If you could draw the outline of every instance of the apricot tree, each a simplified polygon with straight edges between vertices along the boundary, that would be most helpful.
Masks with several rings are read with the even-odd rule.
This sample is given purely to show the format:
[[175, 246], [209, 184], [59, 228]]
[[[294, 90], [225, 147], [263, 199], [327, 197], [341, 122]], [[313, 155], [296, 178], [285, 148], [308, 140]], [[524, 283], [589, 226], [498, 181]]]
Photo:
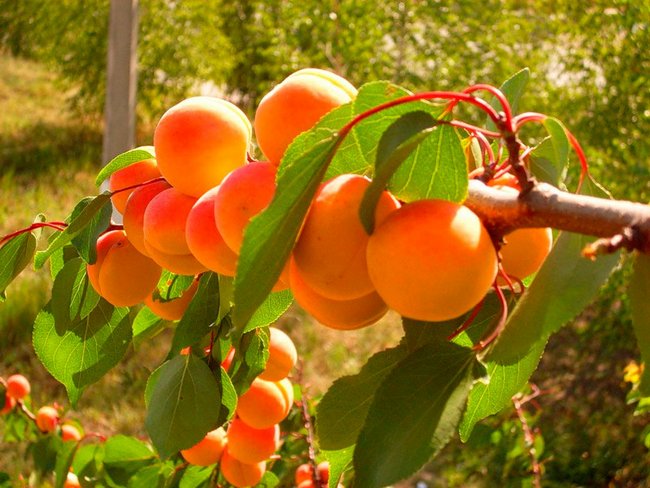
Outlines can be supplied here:
[[[335, 380], [316, 410], [315, 441], [307, 431], [313, 485], [322, 483], [312, 450], [329, 463], [327, 486], [381, 487], [408, 477], [436, 454], [457, 431], [465, 442], [478, 422], [508, 407], [536, 369], [549, 337], [587, 307], [627, 249], [636, 265], [629, 289], [642, 359], [650, 356], [650, 312], [645, 298], [650, 284], [650, 206], [612, 199], [592, 178], [579, 142], [558, 119], [534, 112], [512, 113], [526, 81], [529, 73], [521, 70], [500, 88], [478, 84], [459, 92], [437, 91], [414, 94], [388, 82], [370, 82], [357, 90], [334, 74], [311, 69], [290, 75], [263, 99], [255, 123], [260, 148], [269, 162], [255, 160], [249, 152], [251, 126], [234, 105], [201, 97], [180, 102], [163, 116], [154, 135], [154, 147], [138, 147], [115, 158], [97, 175], [98, 184], [110, 177], [126, 185], [82, 200], [65, 221], [46, 222], [40, 215], [32, 226], [5, 237], [0, 252], [0, 288], [1, 292], [33, 260], [37, 269], [49, 261], [53, 279], [52, 299], [35, 320], [34, 347], [45, 368], [66, 387], [71, 403], [119, 362], [128, 347], [153, 337], [168, 321], [178, 319], [167, 360], [152, 373], [145, 394], [147, 412], [146, 427], [154, 447], [128, 475], [139, 480], [184, 480], [183, 486], [205, 486], [216, 480], [236, 486], [275, 485], [284, 467], [281, 461], [265, 464], [279, 444], [279, 423], [290, 414], [295, 392], [285, 377], [297, 357], [282, 334], [268, 331], [294, 300], [323, 324], [339, 330], [370, 326], [392, 308], [402, 316], [403, 338], [398, 346], [376, 353], [357, 374]], [[110, 222], [112, 197], [132, 190], [124, 205], [124, 230]], [[459, 103], [486, 113], [482, 127], [455, 118]], [[58, 474], [66, 473], [84, 447], [76, 446], [56, 456]], [[87, 461], [75, 471], [81, 485], [91, 485], [100, 475]], [[161, 175], [143, 181], [135, 165], [156, 159]], [[539, 124], [547, 135], [535, 143], [524, 143], [524, 125]], [[42, 227], [54, 228], [45, 249], [36, 251], [37, 235]], [[128, 464], [129, 440], [108, 459]], [[184, 461], [195, 451], [199, 463], [211, 465], [199, 474]], [[650, 395], [650, 374], [646, 368], [638, 388], [642, 395]], [[173, 315], [165, 316], [156, 308], [180, 304]], [[217, 449], [208, 456], [201, 446], [213, 443]], [[107, 463], [86, 450], [84, 459]], [[303, 398], [303, 421], [312, 422]], [[569, 171], [574, 151], [579, 171]], [[130, 308], [147, 299], [150, 306]]]

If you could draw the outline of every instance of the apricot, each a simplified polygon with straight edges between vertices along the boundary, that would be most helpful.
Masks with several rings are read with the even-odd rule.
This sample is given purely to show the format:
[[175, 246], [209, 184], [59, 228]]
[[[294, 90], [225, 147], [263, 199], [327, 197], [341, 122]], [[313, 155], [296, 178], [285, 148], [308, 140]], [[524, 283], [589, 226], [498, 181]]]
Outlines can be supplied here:
[[208, 466], [216, 463], [221, 459], [226, 443], [226, 431], [221, 427], [207, 433], [205, 437], [195, 445], [190, 448], [181, 451], [181, 454], [188, 463], [199, 466]]
[[243, 240], [244, 230], [250, 220], [268, 206], [274, 195], [276, 186], [275, 181], [276, 167], [267, 162], [253, 162], [236, 169], [227, 175], [223, 181], [217, 194], [215, 200], [214, 214], [217, 227], [227, 245], [238, 254]]
[[235, 418], [231, 423], [227, 432], [229, 454], [242, 463], [253, 464], [270, 458], [279, 446], [280, 433], [279, 426], [275, 424], [269, 427], [261, 429], [257, 429], [252, 427], [247, 424], [241, 418]]
[[218, 185], [227, 174], [234, 169], [245, 164], [252, 131], [251, 124], [240, 109], [228, 101], [213, 97], [200, 96], [185, 99], [165, 112], [158, 123], [154, 133], [154, 145], [160, 171], [170, 184], [183, 193], [198, 198], [210, 189]]
[[166, 320], [173, 321], [179, 320], [182, 318], [198, 287], [198, 281], [195, 280], [181, 295], [180, 297], [167, 301], [156, 300], [153, 295], [149, 295], [144, 301], [151, 311], [159, 317]]
[[61, 427], [61, 435], [63, 441], [77, 441], [81, 440], [82, 436], [80, 432], [77, 427], [71, 424], [63, 424]]
[[[298, 488], [314, 488], [315, 486], [313, 479], [313, 469], [311, 464], [307, 463], [301, 465], [296, 469], [295, 476], [295, 481]], [[316, 468], [319, 476], [319, 479], [326, 487], [329, 480], [329, 462], [325, 461], [319, 463]]]
[[300, 70], [290, 75], [263, 97], [255, 113], [254, 128], [259, 147], [269, 161], [278, 166], [287, 147], [299, 134], [312, 128], [322, 117], [333, 109], [350, 101], [356, 97], [357, 89], [342, 77], [326, 70], [308, 68]]
[[3, 407], [0, 410], [0, 415], [4, 415], [10, 413], [8, 412], [12, 411], [16, 404], [16, 400], [12, 397], [7, 394], [5, 394], [5, 399]]
[[494, 281], [497, 270], [497, 256], [489, 235], [476, 214], [466, 207], [442, 200], [421, 200], [406, 205], [391, 214], [377, 228], [369, 240], [367, 249], [368, 269], [372, 281], [381, 297], [389, 306], [404, 316], [423, 321], [442, 321], [454, 318], [468, 311], [484, 297]]
[[15, 399], [20, 400], [29, 395], [31, 389], [30, 384], [27, 378], [20, 374], [15, 374], [8, 377], [6, 381], [6, 395]]
[[248, 390], [240, 396], [237, 404], [236, 411], [237, 415], [248, 425], [257, 429], [261, 429], [268, 428], [282, 421], [287, 415], [290, 409], [293, 398], [289, 398], [289, 394], [286, 390], [286, 385], [281, 385], [277, 382], [267, 381], [256, 377]]
[[97, 240], [97, 259], [95, 263], [87, 266], [89, 281], [95, 290], [110, 303], [116, 306], [132, 306], [140, 303], [151, 294], [156, 287], [161, 274], [161, 268], [156, 263], [146, 256], [142, 255], [130, 242], [123, 230], [114, 230], [104, 234]]
[[378, 294], [374, 291], [364, 296], [349, 300], [336, 300], [324, 297], [309, 287], [303, 278], [294, 261], [290, 262], [290, 285], [296, 302], [319, 322], [328, 327], [340, 330], [349, 330], [358, 329], [372, 324], [376, 322], [387, 313], [388, 307]]
[[147, 250], [149, 255], [159, 266], [177, 274], [190, 276], [205, 272], [206, 268], [191, 254], [176, 255], [165, 253], [151, 246], [145, 241], [145, 247]]
[[77, 476], [73, 473], [72, 472], [68, 472], [66, 478], [66, 479], [63, 485], [64, 488], [80, 488], [81, 486]]
[[284, 332], [272, 326], [270, 330], [269, 357], [264, 370], [259, 376], [259, 378], [270, 381], [279, 381], [286, 378], [295, 365], [298, 357], [296, 348], [290, 337]]
[[46, 433], [51, 432], [55, 430], [58, 424], [59, 420], [59, 416], [58, 412], [54, 407], [48, 406], [43, 406], [37, 411], [36, 416], [36, 425], [41, 431]]
[[188, 247], [193, 256], [206, 268], [225, 276], [235, 276], [238, 255], [227, 245], [217, 227], [215, 219], [215, 201], [221, 186], [217, 186], [208, 191], [197, 200], [188, 214], [185, 231], [185, 235]]
[[124, 229], [130, 241], [139, 252], [145, 255], [149, 255], [144, 243], [144, 215], [146, 208], [151, 200], [157, 195], [163, 191], [172, 187], [166, 181], [159, 181], [136, 189], [128, 198], [125, 209], [123, 213], [123, 223]]
[[222, 361], [220, 366], [224, 368], [227, 372], [231, 365], [235, 355], [235, 349], [231, 346], [227, 353], [225, 358]]
[[[293, 257], [302, 277], [307, 285], [321, 296], [336, 300], [349, 300], [366, 296], [375, 290], [368, 274], [366, 259], [366, 250], [368, 238], [359, 218], [359, 206], [365, 191], [370, 183], [369, 179], [360, 175], [344, 174], [336, 177], [325, 183], [317, 194], [311, 206], [299, 237], [293, 251]], [[399, 203], [387, 192], [383, 192], [376, 208], [376, 223], [380, 223], [399, 207]]]
[[[148, 159], [132, 164], [112, 174], [109, 180], [109, 188], [112, 192], [135, 185], [137, 185], [161, 176], [155, 159]], [[122, 214], [124, 214], [128, 198], [135, 189], [120, 191], [112, 195], [111, 199], [115, 208]]]
[[224, 451], [221, 461], [220, 468], [221, 473], [228, 482], [237, 488], [251, 487], [257, 485], [264, 475], [266, 468], [266, 463], [264, 461], [252, 464], [243, 463], [234, 458], [229, 451], [229, 445]]

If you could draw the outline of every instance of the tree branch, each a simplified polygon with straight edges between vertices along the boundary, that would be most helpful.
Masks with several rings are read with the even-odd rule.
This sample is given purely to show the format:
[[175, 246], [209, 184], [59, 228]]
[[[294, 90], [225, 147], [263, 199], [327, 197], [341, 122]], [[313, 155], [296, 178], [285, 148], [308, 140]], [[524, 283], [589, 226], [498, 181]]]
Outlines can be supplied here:
[[504, 235], [518, 228], [527, 227], [551, 227], [556, 229], [598, 237], [613, 237], [619, 235], [632, 235], [632, 239], [627, 239], [624, 246], [650, 255], [650, 205], [620, 200], [612, 200], [564, 192], [546, 183], [537, 183], [528, 192], [521, 194], [506, 192], [487, 186], [482, 182], [474, 179], [469, 182], [469, 194], [465, 204], [479, 216], [490, 230], [498, 235]]

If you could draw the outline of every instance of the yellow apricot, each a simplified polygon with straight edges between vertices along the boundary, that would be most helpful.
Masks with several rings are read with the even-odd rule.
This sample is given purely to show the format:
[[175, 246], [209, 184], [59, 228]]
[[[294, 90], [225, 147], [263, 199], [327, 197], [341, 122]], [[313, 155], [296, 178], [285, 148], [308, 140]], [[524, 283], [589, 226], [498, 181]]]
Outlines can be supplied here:
[[[115, 191], [145, 182], [161, 176], [155, 159], [148, 159], [132, 164], [112, 174], [109, 180], [109, 187], [110, 191]], [[134, 189], [124, 191], [120, 191], [112, 195], [111, 199], [115, 208], [122, 214], [124, 214], [127, 201]]]
[[128, 198], [125, 209], [123, 213], [123, 226], [129, 240], [138, 251], [145, 255], [149, 255], [144, 243], [144, 215], [146, 208], [151, 200], [157, 195], [163, 191], [172, 187], [166, 181], [159, 181], [136, 189]]
[[215, 199], [214, 214], [216, 225], [226, 244], [235, 252], [239, 253], [243, 241], [244, 229], [252, 218], [266, 208], [271, 201], [275, 192], [275, 186], [276, 167], [267, 162], [253, 162], [238, 168], [227, 175], [221, 184]]
[[142, 302], [151, 294], [156, 287], [161, 274], [161, 268], [154, 261], [138, 252], [126, 237], [124, 231], [114, 230], [104, 234], [97, 240], [97, 260], [95, 264], [87, 266], [89, 281], [98, 293], [110, 303], [116, 306], [132, 306]]
[[[293, 251], [293, 257], [302, 277], [307, 285], [321, 296], [336, 300], [349, 300], [366, 296], [375, 290], [368, 274], [366, 259], [366, 250], [368, 238], [359, 218], [359, 206], [365, 191], [370, 183], [369, 179], [360, 175], [344, 174], [336, 177], [323, 184], [313, 201], [298, 239]], [[399, 207], [398, 201], [387, 192], [383, 192], [376, 208], [376, 224], [380, 224], [387, 216]]]
[[484, 297], [494, 281], [497, 269], [497, 256], [489, 235], [476, 215], [466, 207], [442, 200], [421, 200], [406, 205], [394, 212], [378, 226], [369, 240], [367, 251], [369, 273], [377, 292], [389, 306], [404, 316], [423, 321], [442, 321], [454, 318], [468, 311]]
[[41, 431], [46, 433], [51, 432], [55, 430], [59, 421], [59, 416], [58, 412], [54, 407], [48, 406], [43, 406], [37, 411], [36, 416], [36, 425]]
[[144, 301], [145, 305], [155, 314], [161, 318], [171, 321], [181, 320], [198, 287], [198, 281], [195, 280], [181, 295], [180, 297], [167, 301], [163, 301], [155, 299], [153, 294], [148, 296]]
[[252, 131], [250, 123], [243, 112], [230, 102], [218, 98], [201, 96], [186, 99], [171, 108], [161, 117], [154, 134], [154, 145], [160, 171], [170, 184], [181, 192], [198, 198], [211, 188], [217, 186], [230, 171], [245, 164]]
[[349, 300], [336, 300], [325, 297], [317, 293], [307, 285], [292, 258], [290, 269], [290, 284], [296, 302], [319, 322], [328, 327], [340, 330], [352, 330], [368, 326], [376, 322], [387, 313], [388, 307], [375, 291], [361, 297]]
[[263, 97], [256, 111], [254, 123], [256, 137], [259, 147], [271, 163], [277, 166], [290, 143], [301, 133], [313, 127], [322, 117], [333, 109], [350, 101], [356, 97], [357, 89], [343, 78], [326, 70], [308, 68], [293, 73]]
[[31, 388], [30, 384], [27, 378], [20, 374], [15, 374], [8, 377], [6, 381], [6, 395], [15, 399], [20, 400], [29, 395]]
[[220, 460], [227, 442], [225, 429], [221, 428], [208, 432], [202, 440], [190, 448], [181, 451], [181, 454], [188, 463], [199, 466], [208, 466], [216, 463]]
[[189, 250], [200, 263], [207, 268], [222, 275], [229, 276], [235, 275], [238, 256], [225, 242], [216, 225], [215, 216], [215, 202], [220, 186], [216, 186], [208, 191], [198, 199], [188, 214], [185, 232], [186, 239]]
[[270, 381], [279, 381], [287, 377], [297, 361], [297, 350], [291, 338], [284, 332], [272, 326], [270, 330], [269, 357], [264, 370], [259, 376], [259, 378]]
[[261, 429], [257, 429], [252, 427], [247, 424], [240, 418], [234, 418], [227, 431], [228, 445], [229, 452], [234, 458], [243, 463], [252, 464], [269, 459], [279, 446], [280, 433], [279, 426], [275, 424], [269, 427]]
[[240, 396], [237, 404], [236, 411], [237, 415], [247, 424], [253, 428], [260, 429], [268, 428], [282, 421], [287, 415], [291, 406], [286, 390], [284, 385], [280, 385], [276, 382], [267, 381], [256, 377], [248, 390]]
[[266, 462], [262, 461], [254, 464], [248, 464], [240, 462], [231, 455], [228, 445], [224, 451], [221, 461], [220, 468], [221, 473], [228, 482], [237, 488], [251, 487], [257, 485], [262, 478], [266, 470]]

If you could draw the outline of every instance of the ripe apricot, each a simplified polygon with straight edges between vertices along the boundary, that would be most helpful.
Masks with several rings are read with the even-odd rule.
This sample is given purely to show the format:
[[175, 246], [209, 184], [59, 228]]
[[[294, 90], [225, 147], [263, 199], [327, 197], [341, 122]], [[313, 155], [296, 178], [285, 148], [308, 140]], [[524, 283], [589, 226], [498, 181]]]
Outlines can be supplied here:
[[[132, 164], [112, 174], [109, 180], [109, 187], [110, 191], [115, 191], [145, 182], [161, 176], [155, 159], [148, 159]], [[113, 194], [111, 197], [114, 207], [122, 214], [124, 214], [127, 201], [130, 195], [135, 189], [130, 189]]]
[[139, 252], [145, 255], [149, 255], [144, 243], [144, 215], [146, 208], [151, 200], [159, 193], [171, 187], [166, 181], [159, 181], [136, 189], [128, 198], [123, 215], [123, 223], [124, 229], [130, 241]]
[[221, 365], [227, 372], [231, 365], [235, 355], [235, 349], [231, 346], [226, 355], [226, 357], [222, 360]]
[[20, 400], [29, 395], [31, 389], [30, 384], [27, 378], [20, 374], [15, 374], [8, 377], [6, 381], [6, 394], [11, 397], [17, 400]]
[[293, 400], [286, 391], [286, 385], [281, 385], [277, 382], [267, 381], [256, 377], [248, 390], [240, 396], [237, 404], [236, 413], [246, 424], [257, 429], [261, 429], [268, 428], [280, 422], [287, 416]]
[[[336, 300], [349, 300], [366, 296], [375, 290], [368, 274], [366, 259], [366, 250], [368, 238], [359, 218], [359, 206], [365, 191], [370, 183], [369, 179], [359, 175], [346, 174], [335, 177], [324, 184], [313, 201], [301, 232], [293, 251], [293, 257], [302, 277], [307, 285], [321, 296]], [[376, 208], [376, 219], [377, 225], [399, 207], [399, 203], [387, 192], [383, 192]]]
[[235, 276], [238, 255], [227, 245], [217, 227], [215, 219], [215, 201], [221, 186], [217, 186], [208, 191], [197, 200], [188, 214], [185, 232], [186, 239], [189, 250], [202, 265], [211, 270], [225, 276]]
[[80, 432], [77, 427], [71, 424], [63, 424], [61, 427], [61, 435], [63, 441], [77, 441], [81, 440], [82, 436]]
[[16, 404], [16, 400], [12, 397], [7, 394], [5, 394], [5, 398], [3, 406], [1, 410], [0, 411], [0, 415], [4, 415], [10, 412], [14, 408]]
[[77, 476], [72, 472], [68, 472], [63, 487], [66, 488], [80, 488], [81, 486]]
[[228, 246], [238, 254], [243, 241], [244, 229], [252, 218], [268, 206], [272, 199], [276, 188], [275, 182], [276, 168], [268, 162], [252, 162], [236, 169], [225, 177], [215, 198], [214, 212], [216, 225]]
[[88, 277], [94, 289], [110, 303], [116, 306], [132, 306], [142, 302], [156, 287], [161, 274], [161, 268], [154, 261], [138, 252], [128, 239], [123, 230], [114, 230], [104, 234], [97, 240], [97, 259], [95, 263], [87, 266]]
[[375, 291], [361, 297], [349, 300], [336, 300], [324, 297], [309, 287], [292, 259], [290, 263], [290, 285], [295, 299], [300, 306], [322, 324], [333, 329], [344, 330], [358, 329], [372, 324], [376, 322], [388, 312], [388, 306]]
[[251, 124], [241, 110], [230, 102], [218, 98], [201, 96], [186, 99], [167, 110], [158, 123], [154, 133], [154, 145], [160, 171], [170, 184], [181, 192], [198, 198], [210, 189], [218, 185], [229, 172], [245, 163], [252, 132]]
[[224, 451], [221, 461], [220, 468], [221, 473], [228, 482], [237, 488], [251, 487], [257, 485], [262, 478], [266, 470], [266, 463], [264, 461], [252, 464], [242, 463], [232, 456], [229, 451], [229, 445]]
[[227, 431], [228, 445], [228, 449], [231, 455], [241, 462], [251, 464], [266, 460], [275, 452], [279, 445], [280, 433], [279, 426], [275, 424], [269, 427], [261, 429], [257, 429], [252, 427], [247, 424], [240, 418], [234, 418]]
[[206, 271], [206, 268], [191, 254], [176, 255], [165, 253], [151, 246], [145, 241], [145, 247], [147, 250], [150, 257], [160, 266], [176, 274], [189, 276], [198, 274]]
[[[300, 487], [304, 486], [307, 487], [313, 487], [313, 469], [311, 463], [304, 463], [297, 468], [295, 474], [295, 483]], [[319, 463], [316, 468], [319, 476], [320, 481], [326, 484], [329, 480], [329, 462], [325, 461]]]
[[208, 466], [216, 463], [220, 460], [227, 442], [226, 437], [226, 431], [221, 427], [212, 431], [208, 432], [202, 440], [190, 448], [181, 451], [181, 454], [186, 461], [191, 464], [201, 466]]
[[173, 321], [179, 320], [182, 318], [198, 287], [198, 281], [195, 280], [181, 295], [180, 297], [167, 301], [163, 301], [155, 299], [153, 294], [148, 296], [143, 302], [149, 307], [154, 314], [166, 320]]
[[43, 406], [37, 411], [36, 416], [36, 422], [37, 426], [41, 431], [46, 433], [51, 432], [55, 430], [59, 421], [59, 416], [58, 412], [54, 407], [48, 406]]
[[270, 381], [279, 381], [287, 377], [297, 361], [297, 350], [291, 338], [284, 332], [272, 326], [270, 330], [269, 357], [264, 370], [259, 376], [259, 378]]
[[254, 128], [259, 147], [271, 163], [277, 166], [290, 143], [301, 133], [313, 127], [322, 117], [333, 109], [350, 101], [356, 97], [357, 89], [342, 77], [326, 70], [308, 68], [297, 71], [284, 80], [263, 97], [255, 113]]
[[476, 215], [466, 207], [442, 200], [421, 200], [406, 205], [394, 212], [378, 226], [369, 240], [367, 251], [369, 273], [377, 292], [389, 306], [404, 316], [423, 321], [442, 321], [454, 318], [468, 311], [483, 298], [494, 281], [497, 269], [497, 257], [489, 235]]

